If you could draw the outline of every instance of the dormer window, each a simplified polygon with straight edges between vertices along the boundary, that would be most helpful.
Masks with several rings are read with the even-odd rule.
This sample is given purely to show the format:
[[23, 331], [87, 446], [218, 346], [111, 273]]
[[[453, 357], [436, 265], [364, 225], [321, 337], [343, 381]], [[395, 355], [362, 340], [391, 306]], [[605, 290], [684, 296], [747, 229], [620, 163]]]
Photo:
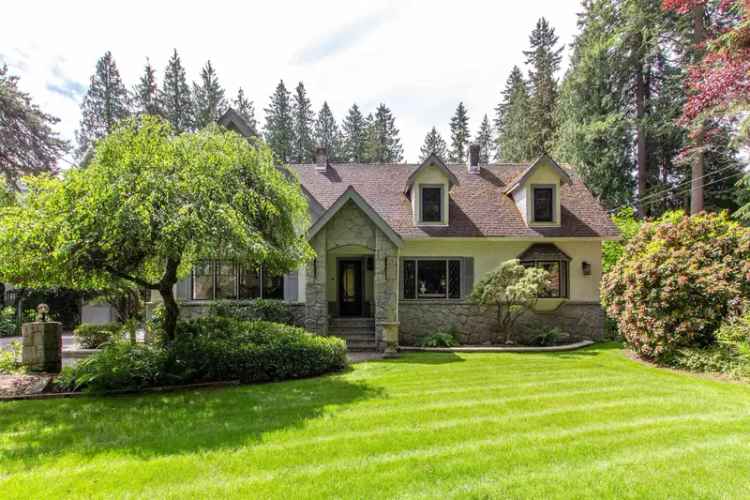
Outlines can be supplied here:
[[420, 185], [420, 198], [421, 202], [420, 211], [420, 222], [427, 223], [439, 223], [443, 222], [443, 186], [439, 185]]
[[533, 200], [533, 222], [554, 222], [555, 190], [554, 186], [533, 186], [532, 190]]

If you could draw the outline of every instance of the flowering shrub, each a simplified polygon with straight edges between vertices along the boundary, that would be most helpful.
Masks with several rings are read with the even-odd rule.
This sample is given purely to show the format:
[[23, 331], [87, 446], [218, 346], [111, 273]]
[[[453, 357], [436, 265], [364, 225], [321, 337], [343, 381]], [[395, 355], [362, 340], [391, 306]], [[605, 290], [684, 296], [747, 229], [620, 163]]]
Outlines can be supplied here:
[[750, 230], [741, 226], [722, 213], [701, 215], [659, 222], [646, 223], [627, 245], [624, 256], [602, 280], [602, 297], [607, 313], [617, 322], [620, 332], [633, 349], [644, 357], [658, 360], [680, 348], [702, 346], [713, 344], [715, 332], [739, 298], [750, 298]]

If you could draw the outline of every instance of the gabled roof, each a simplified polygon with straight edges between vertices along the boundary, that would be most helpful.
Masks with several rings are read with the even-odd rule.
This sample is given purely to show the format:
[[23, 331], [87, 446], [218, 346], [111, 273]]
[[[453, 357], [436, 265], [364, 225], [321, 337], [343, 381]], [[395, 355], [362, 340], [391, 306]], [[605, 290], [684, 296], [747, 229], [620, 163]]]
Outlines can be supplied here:
[[528, 179], [536, 169], [546, 164], [550, 166], [557, 172], [561, 179], [561, 184], [570, 183], [571, 179], [568, 173], [556, 162], [548, 155], [545, 153], [540, 156], [514, 180], [511, 184], [505, 191], [506, 194], [512, 193]]
[[234, 130], [244, 137], [249, 138], [253, 136], [252, 129], [244, 118], [237, 112], [230, 107], [217, 121], [218, 124], [229, 129]]
[[522, 261], [526, 260], [531, 261], [560, 260], [571, 261], [571, 258], [561, 250], [554, 244], [550, 243], [536, 243], [528, 247], [523, 253], [519, 255], [518, 259]]
[[351, 184], [344, 192], [313, 224], [308, 231], [308, 240], [313, 238], [331, 219], [348, 201], [352, 202], [366, 214], [373, 222], [389, 239], [392, 243], [398, 247], [403, 245], [402, 239], [356, 190]]
[[408, 193], [414, 183], [416, 177], [421, 170], [430, 166], [436, 166], [448, 176], [449, 180], [449, 186], [451, 186], [459, 184], [458, 178], [451, 171], [439, 156], [434, 153], [431, 153], [411, 174], [407, 179], [403, 192]]

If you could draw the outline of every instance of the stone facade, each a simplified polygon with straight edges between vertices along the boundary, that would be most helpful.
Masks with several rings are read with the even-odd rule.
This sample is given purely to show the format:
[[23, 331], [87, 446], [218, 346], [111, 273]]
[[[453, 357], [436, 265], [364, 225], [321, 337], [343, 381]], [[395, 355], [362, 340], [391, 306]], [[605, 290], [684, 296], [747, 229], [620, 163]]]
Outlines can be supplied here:
[[31, 370], [52, 373], [60, 373], [62, 366], [62, 324], [58, 322], [35, 322], [22, 324], [23, 343], [22, 356], [22, 363]]
[[[437, 302], [418, 301], [410, 302], [402, 301], [399, 305], [400, 334], [399, 341], [400, 345], [415, 345], [420, 337], [440, 331], [446, 331], [454, 327], [459, 333], [459, 342], [468, 345], [480, 345], [490, 343], [495, 337], [497, 328], [495, 308], [485, 309], [473, 304], [462, 302], [445, 301]], [[553, 312], [525, 313], [518, 321], [514, 338], [517, 343], [526, 343], [532, 339], [526, 338], [525, 326], [538, 324], [550, 327], [556, 327], [571, 335], [570, 341], [586, 339], [598, 340], [603, 337], [604, 313], [598, 303], [571, 303], [563, 304]]]
[[398, 315], [398, 249], [380, 230], [375, 229], [376, 240], [374, 287], [375, 316], [376, 324], [376, 340], [379, 350], [384, 350], [386, 346], [386, 329], [397, 327]]
[[323, 229], [309, 242], [317, 256], [305, 267], [306, 277], [306, 294], [305, 327], [308, 331], [323, 335], [327, 334], [328, 326], [328, 304], [326, 294], [327, 227]]

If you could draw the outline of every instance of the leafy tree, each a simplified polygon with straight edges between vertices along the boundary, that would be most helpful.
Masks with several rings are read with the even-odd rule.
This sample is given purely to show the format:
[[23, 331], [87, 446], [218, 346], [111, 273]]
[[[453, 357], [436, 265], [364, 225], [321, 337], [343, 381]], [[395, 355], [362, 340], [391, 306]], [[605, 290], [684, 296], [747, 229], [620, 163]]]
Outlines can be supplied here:
[[530, 136], [532, 151], [532, 155], [536, 156], [546, 151], [551, 151], [556, 132], [555, 113], [558, 93], [556, 75], [560, 67], [562, 47], [558, 47], [558, 38], [554, 30], [543, 16], [538, 21], [530, 36], [530, 49], [523, 52], [526, 57], [526, 64], [531, 66], [529, 73], [529, 81], [531, 89], [530, 108], [530, 126], [527, 131]]
[[506, 82], [506, 86], [502, 93], [502, 100], [496, 108], [495, 126], [496, 132], [496, 160], [519, 162], [530, 160], [532, 155], [531, 138], [529, 133], [530, 119], [530, 108], [528, 87], [519, 68], [515, 65]]
[[496, 268], [485, 275], [475, 286], [470, 296], [471, 301], [482, 306], [496, 307], [497, 315], [498, 332], [496, 343], [504, 333], [504, 341], [507, 345], [512, 342], [513, 327], [519, 317], [535, 305], [540, 295], [546, 288], [549, 278], [549, 274], [546, 270], [536, 267], [525, 268], [516, 258], [502, 263]]
[[476, 137], [476, 141], [480, 148], [480, 156], [479, 161], [484, 164], [489, 163], [494, 144], [492, 127], [488, 118], [487, 114], [485, 114], [479, 128]]
[[324, 102], [318, 115], [315, 125], [315, 139], [316, 145], [324, 146], [327, 150], [328, 158], [332, 161], [340, 161], [342, 156], [341, 151], [341, 135], [334, 116], [327, 102]]
[[164, 116], [171, 124], [175, 132], [179, 133], [193, 129], [195, 124], [195, 119], [191, 91], [186, 78], [186, 73], [176, 49], [175, 50], [167, 65], [160, 95], [160, 101]]
[[367, 155], [368, 161], [378, 163], [386, 163], [401, 162], [403, 159], [403, 148], [400, 141], [399, 132], [395, 125], [395, 120], [390, 109], [385, 104], [381, 103], [377, 108], [374, 116], [370, 115], [367, 121]]
[[367, 126], [366, 121], [357, 104], [353, 104], [348, 113], [343, 123], [343, 142], [344, 156], [347, 161], [356, 162], [362, 162], [366, 161], [367, 142]]
[[602, 243], [602, 264], [603, 272], [606, 273], [610, 271], [624, 254], [626, 245], [637, 233], [643, 223], [640, 219], [636, 218], [636, 214], [632, 207], [627, 207], [620, 210], [612, 216], [612, 220], [620, 231], [621, 239], [617, 241], [606, 241]]
[[54, 171], [57, 159], [67, 152], [68, 144], [51, 128], [60, 121], [56, 117], [42, 112], [38, 106], [32, 102], [30, 95], [18, 89], [19, 77], [8, 75], [8, 69], [5, 65], [0, 68], [0, 179], [4, 180], [0, 187], [11, 190], [18, 189], [18, 181], [21, 176]]
[[286, 272], [311, 256], [311, 249], [296, 229], [305, 226], [307, 206], [299, 186], [276, 168], [270, 151], [264, 144], [252, 145], [242, 137], [213, 125], [196, 133], [174, 134], [168, 123], [156, 117], [144, 116], [140, 121], [130, 120], [99, 142], [89, 168], [70, 170], [64, 179], [42, 177], [29, 179], [29, 192], [16, 207], [5, 208], [0, 219], [0, 280], [30, 286], [64, 285], [78, 289], [103, 289], [119, 278], [160, 293], [166, 308], [164, 326], [167, 338], [173, 338], [179, 311], [172, 290], [179, 277], [189, 274], [193, 264], [204, 258], [230, 259], [249, 266], [263, 265], [273, 273]]
[[266, 141], [279, 161], [285, 163], [293, 159], [293, 146], [294, 128], [292, 113], [291, 96], [284, 84], [282, 79], [277, 86], [271, 98], [271, 102], [268, 108], [265, 108], [266, 117], [265, 132]]
[[242, 88], [239, 88], [237, 95], [233, 102], [234, 109], [243, 117], [251, 130], [251, 134], [254, 136], [258, 136], [257, 125], [257, 121], [255, 117], [254, 103], [247, 99]]
[[82, 118], [76, 136], [78, 145], [77, 154], [80, 159], [96, 141], [110, 133], [120, 120], [129, 116], [129, 97], [111, 53], [107, 51], [104, 56], [97, 61], [95, 73], [91, 76], [90, 85], [81, 105]]
[[424, 161], [429, 156], [433, 153], [443, 160], [445, 160], [447, 156], [447, 145], [445, 141], [437, 130], [434, 125], [425, 137], [424, 143], [420, 150], [420, 161]]
[[313, 137], [314, 114], [310, 100], [307, 95], [303, 82], [299, 82], [295, 90], [294, 98], [292, 107], [293, 125], [293, 133], [292, 156], [295, 162], [300, 163], [312, 162], [314, 150]]
[[200, 83], [193, 82], [193, 92], [194, 102], [193, 107], [195, 119], [195, 127], [202, 128], [217, 121], [226, 110], [227, 106], [225, 98], [225, 92], [219, 81], [218, 76], [209, 59], [201, 71], [201, 79]]
[[450, 122], [451, 142], [451, 147], [449, 153], [449, 160], [453, 162], [461, 163], [465, 161], [468, 144], [470, 139], [470, 135], [468, 123], [469, 119], [467, 111], [462, 102], [460, 102], [456, 109], [455, 113]]
[[131, 97], [131, 101], [134, 107], [135, 112], [139, 114], [148, 114], [156, 116], [163, 116], [163, 112], [159, 98], [159, 91], [155, 74], [155, 70], [148, 59], [144, 68], [144, 72], [134, 89]]

